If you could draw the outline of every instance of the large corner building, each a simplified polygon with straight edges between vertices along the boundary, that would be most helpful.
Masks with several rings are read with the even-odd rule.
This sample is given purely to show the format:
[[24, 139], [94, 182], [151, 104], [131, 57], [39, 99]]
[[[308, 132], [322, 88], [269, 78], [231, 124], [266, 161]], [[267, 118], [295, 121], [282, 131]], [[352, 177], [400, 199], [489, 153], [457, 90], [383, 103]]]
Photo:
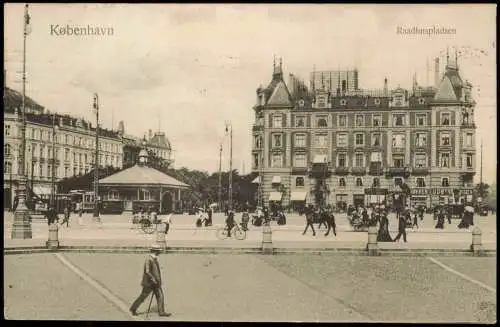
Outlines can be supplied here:
[[255, 121], [253, 126], [252, 171], [260, 174], [256, 182], [262, 183], [259, 196], [265, 205], [274, 202], [297, 209], [306, 204], [331, 204], [341, 208], [349, 204], [368, 204], [385, 202], [390, 206], [394, 194], [401, 191], [398, 185], [404, 182], [411, 188], [411, 202], [430, 206], [451, 200], [454, 189], [459, 189], [460, 201], [472, 200], [473, 180], [476, 170], [476, 148], [474, 114], [475, 102], [471, 95], [472, 85], [461, 78], [457, 60], [447, 59], [444, 73], [440, 73], [439, 59], [435, 60], [435, 82], [433, 86], [420, 87], [414, 79], [412, 89], [389, 89], [387, 78], [380, 90], [363, 90], [358, 87], [358, 70], [314, 72], [309, 86], [291, 73], [286, 84], [281, 63], [275, 63], [271, 81], [266, 88], [257, 88], [257, 102], [254, 107]]

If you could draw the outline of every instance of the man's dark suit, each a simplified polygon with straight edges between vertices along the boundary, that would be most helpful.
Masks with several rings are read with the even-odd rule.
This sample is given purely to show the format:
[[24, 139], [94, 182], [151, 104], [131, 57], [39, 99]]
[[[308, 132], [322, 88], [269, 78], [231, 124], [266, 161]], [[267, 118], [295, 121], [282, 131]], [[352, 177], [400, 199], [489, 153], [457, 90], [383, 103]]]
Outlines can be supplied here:
[[394, 242], [397, 242], [400, 238], [402, 236], [405, 243], [407, 242], [406, 233], [406, 221], [405, 216], [404, 214], [400, 214], [398, 222], [398, 229], [399, 233], [398, 234], [394, 240]]
[[135, 312], [142, 302], [148, 297], [151, 292], [153, 292], [156, 298], [158, 307], [159, 314], [165, 314], [164, 297], [161, 285], [161, 274], [158, 259], [151, 256], [148, 256], [145, 262], [143, 275], [141, 285], [143, 288], [141, 293], [137, 299], [135, 300], [130, 309], [133, 312]]

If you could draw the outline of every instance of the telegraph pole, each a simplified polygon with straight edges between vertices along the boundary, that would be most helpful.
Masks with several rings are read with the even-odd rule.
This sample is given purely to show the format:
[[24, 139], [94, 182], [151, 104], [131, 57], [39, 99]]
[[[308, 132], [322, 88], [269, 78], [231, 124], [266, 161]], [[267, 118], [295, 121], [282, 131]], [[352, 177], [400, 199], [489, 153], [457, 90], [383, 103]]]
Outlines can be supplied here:
[[483, 142], [481, 139], [481, 153], [480, 170], [480, 183], [482, 186], [483, 180]]
[[221, 142], [219, 150], [219, 179], [218, 196], [219, 210], [222, 211], [222, 163], [221, 165], [222, 157], [222, 142]]
[[98, 195], [99, 173], [99, 163], [100, 165], [99, 158], [99, 103], [98, 94], [95, 92], [93, 102], [93, 107], [96, 113], [96, 138], [95, 159], [94, 182], [94, 212], [93, 216], [96, 221], [100, 223], [99, 212], [99, 199]]
[[56, 151], [56, 141], [55, 143], [56, 135], [56, 131], [57, 127], [55, 121], [56, 116], [54, 112], [53, 116], [53, 120], [52, 141], [52, 161], [51, 182], [51, 191], [52, 205], [54, 209], [56, 207], [55, 194], [55, 190], [56, 170], [56, 160], [55, 155]]
[[28, 11], [28, 4], [25, 5], [24, 19], [23, 42], [23, 58], [22, 81], [22, 92], [21, 115], [21, 142], [19, 154], [19, 175], [18, 200], [18, 204], [14, 213], [14, 221], [12, 226], [11, 239], [32, 239], [32, 231], [29, 213], [26, 203], [27, 189], [27, 179], [25, 163], [26, 159], [26, 155], [25, 151], [26, 147], [26, 118], [25, 111], [26, 75], [26, 43], [28, 32], [28, 26], [30, 19]]
[[229, 190], [228, 188], [229, 196], [229, 210], [233, 210], [232, 193], [232, 185], [233, 181], [232, 170], [232, 135], [233, 133], [232, 126], [231, 122], [226, 122], [226, 131], [227, 133], [229, 129], [230, 137], [230, 149], [229, 168]]

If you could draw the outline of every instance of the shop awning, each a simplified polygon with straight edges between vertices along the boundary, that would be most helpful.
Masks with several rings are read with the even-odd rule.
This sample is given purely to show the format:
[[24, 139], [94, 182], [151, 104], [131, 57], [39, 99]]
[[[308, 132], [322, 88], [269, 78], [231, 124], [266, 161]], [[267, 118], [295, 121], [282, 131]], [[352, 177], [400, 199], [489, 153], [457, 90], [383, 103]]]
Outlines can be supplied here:
[[33, 188], [33, 192], [37, 195], [47, 195], [51, 194], [51, 187], [45, 186], [34, 186]]
[[281, 177], [279, 176], [274, 176], [273, 175], [272, 184], [281, 184]]
[[251, 182], [254, 184], [260, 184], [260, 176], [258, 176]]
[[282, 193], [280, 192], [271, 192], [269, 196], [269, 201], [281, 201], [282, 195]]
[[327, 162], [327, 157], [328, 156], [320, 154], [322, 155], [317, 155], [314, 157], [313, 164], [326, 164]]
[[303, 191], [293, 191], [292, 193], [291, 191], [290, 201], [304, 201], [306, 200], [307, 192]]

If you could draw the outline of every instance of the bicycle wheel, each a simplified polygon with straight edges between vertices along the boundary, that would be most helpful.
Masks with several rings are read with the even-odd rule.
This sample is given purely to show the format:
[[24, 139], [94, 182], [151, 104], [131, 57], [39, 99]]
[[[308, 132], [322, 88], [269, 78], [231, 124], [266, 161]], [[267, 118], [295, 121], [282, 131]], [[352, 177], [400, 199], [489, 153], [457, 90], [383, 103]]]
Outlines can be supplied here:
[[244, 240], [246, 237], [246, 232], [243, 230], [239, 228], [234, 228], [233, 230], [233, 234], [237, 240]]
[[218, 228], [216, 232], [216, 237], [221, 240], [224, 240], [228, 238], [227, 228]]

